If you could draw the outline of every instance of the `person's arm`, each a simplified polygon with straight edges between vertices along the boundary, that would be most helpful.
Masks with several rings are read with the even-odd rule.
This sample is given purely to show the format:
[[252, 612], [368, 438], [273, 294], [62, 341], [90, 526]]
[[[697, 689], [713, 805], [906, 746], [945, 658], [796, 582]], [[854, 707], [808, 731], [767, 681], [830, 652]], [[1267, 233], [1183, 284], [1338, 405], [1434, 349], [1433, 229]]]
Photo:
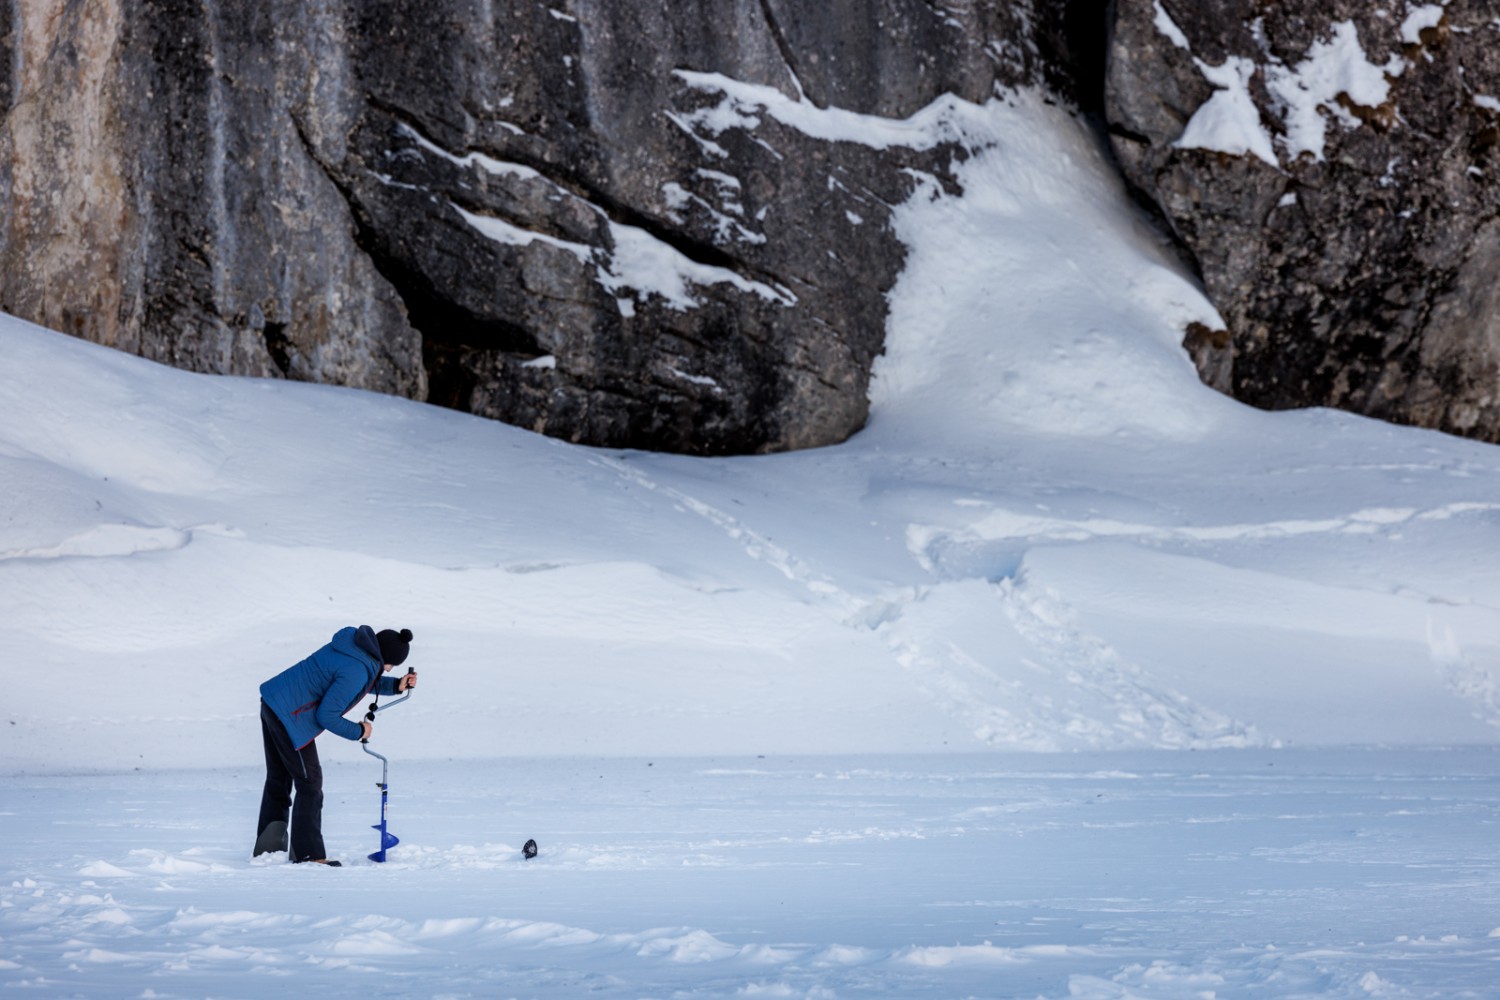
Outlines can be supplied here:
[[324, 694], [315, 713], [316, 722], [322, 729], [349, 740], [358, 742], [364, 735], [363, 727], [340, 714], [339, 707], [357, 703], [364, 693], [364, 687], [368, 674], [361, 676], [353, 669], [339, 670], [333, 683]]
[[397, 675], [382, 675], [378, 681], [378, 690], [380, 694], [385, 695], [402, 693], [415, 686], [417, 677], [415, 670], [411, 669], [408, 673]]

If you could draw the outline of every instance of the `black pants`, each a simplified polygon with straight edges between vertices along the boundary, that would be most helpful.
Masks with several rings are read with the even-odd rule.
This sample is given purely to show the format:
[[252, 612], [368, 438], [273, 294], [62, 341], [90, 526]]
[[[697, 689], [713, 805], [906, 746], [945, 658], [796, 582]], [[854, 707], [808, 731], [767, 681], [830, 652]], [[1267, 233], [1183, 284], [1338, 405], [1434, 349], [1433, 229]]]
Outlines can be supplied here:
[[290, 810], [290, 857], [292, 861], [322, 860], [327, 857], [321, 830], [321, 815], [323, 802], [322, 773], [315, 742], [310, 742], [299, 750], [293, 746], [284, 726], [269, 707], [262, 700], [261, 715], [267, 771], [257, 829], [260, 834], [273, 822], [287, 822]]

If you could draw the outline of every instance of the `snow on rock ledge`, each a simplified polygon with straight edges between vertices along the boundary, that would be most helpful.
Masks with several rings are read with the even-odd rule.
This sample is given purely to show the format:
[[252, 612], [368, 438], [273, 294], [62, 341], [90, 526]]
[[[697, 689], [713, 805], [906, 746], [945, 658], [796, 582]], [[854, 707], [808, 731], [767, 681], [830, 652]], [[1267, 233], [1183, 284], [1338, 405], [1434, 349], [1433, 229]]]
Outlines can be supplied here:
[[1500, 438], [1500, 178], [1500, 37], [1492, 4], [1474, 0], [1376, 5], [1300, 0], [1267, 6], [1244, 0], [1120, 0], [1112, 43], [1105, 101], [1113, 145], [1129, 181], [1158, 207], [1194, 257], [1227, 331], [1192, 330], [1186, 340], [1205, 381], [1245, 402], [1272, 409], [1325, 405], [1492, 441]]

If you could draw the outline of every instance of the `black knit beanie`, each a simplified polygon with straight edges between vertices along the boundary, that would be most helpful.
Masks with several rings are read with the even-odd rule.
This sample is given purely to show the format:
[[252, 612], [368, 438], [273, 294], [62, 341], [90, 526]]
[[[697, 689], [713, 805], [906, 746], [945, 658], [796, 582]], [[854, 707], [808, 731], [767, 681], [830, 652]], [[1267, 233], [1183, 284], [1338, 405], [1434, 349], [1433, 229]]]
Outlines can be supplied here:
[[412, 632], [408, 629], [402, 629], [399, 633], [393, 630], [386, 629], [379, 632], [376, 637], [379, 645], [384, 663], [396, 666], [401, 665], [406, 659], [409, 653], [409, 644], [413, 638]]

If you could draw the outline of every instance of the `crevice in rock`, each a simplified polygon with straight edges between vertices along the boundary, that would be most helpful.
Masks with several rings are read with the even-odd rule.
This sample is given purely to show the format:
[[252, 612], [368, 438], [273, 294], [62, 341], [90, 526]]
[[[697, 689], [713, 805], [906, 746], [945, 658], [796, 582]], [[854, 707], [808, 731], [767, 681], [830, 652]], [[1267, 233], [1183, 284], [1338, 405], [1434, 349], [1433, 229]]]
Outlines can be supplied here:
[[799, 99], [806, 100], [815, 107], [819, 106], [807, 93], [802, 83], [802, 77], [795, 52], [780, 25], [769, 0], [761, 0], [762, 13], [772, 37], [795, 86]]
[[1038, 5], [1035, 40], [1041, 59], [1041, 75], [1051, 90], [1073, 103], [1086, 116], [1102, 121], [1110, 39], [1114, 17], [1114, 0], [1062, 0], [1054, 3], [1044, 1]]
[[1102, 120], [1106, 85], [1109, 47], [1112, 35], [1115, 0], [1070, 0], [1063, 6], [1063, 31], [1068, 40], [1076, 99], [1083, 112]]
[[266, 348], [271, 360], [283, 377], [291, 377], [290, 350], [290, 341], [286, 331], [287, 323], [267, 322], [262, 332]]
[[1107, 131], [1111, 137], [1131, 142], [1141, 146], [1151, 146], [1151, 141], [1150, 137], [1130, 129], [1118, 122], [1110, 121], [1107, 125]]

